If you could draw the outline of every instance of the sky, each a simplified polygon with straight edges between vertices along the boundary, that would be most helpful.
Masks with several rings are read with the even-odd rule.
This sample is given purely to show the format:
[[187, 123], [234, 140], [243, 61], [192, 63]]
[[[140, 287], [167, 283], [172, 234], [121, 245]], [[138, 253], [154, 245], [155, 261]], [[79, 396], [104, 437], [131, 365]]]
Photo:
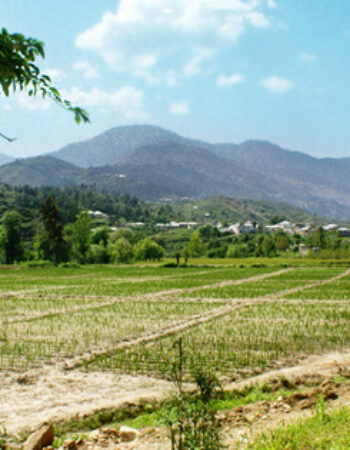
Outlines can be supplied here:
[[88, 139], [114, 126], [146, 123], [163, 127], [188, 137], [214, 142], [242, 142], [249, 139], [261, 139], [273, 142], [285, 148], [302, 151], [317, 157], [350, 157], [350, 0], [58, 0], [0, 0], [1, 25], [11, 33], [16, 32], [39, 39], [45, 43], [46, 59], [37, 61], [42, 72], [47, 73], [65, 98], [88, 110], [92, 124], [76, 125], [71, 114], [50, 101], [30, 98], [23, 92], [6, 97], [0, 94], [0, 132], [17, 139], [13, 144], [0, 139], [0, 153], [22, 157], [55, 151], [70, 143]]

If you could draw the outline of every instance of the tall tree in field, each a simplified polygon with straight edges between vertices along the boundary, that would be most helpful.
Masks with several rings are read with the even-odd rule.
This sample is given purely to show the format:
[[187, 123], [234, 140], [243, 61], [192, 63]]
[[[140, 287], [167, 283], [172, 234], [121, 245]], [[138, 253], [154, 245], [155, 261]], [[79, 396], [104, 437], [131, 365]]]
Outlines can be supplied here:
[[76, 221], [73, 226], [73, 244], [74, 252], [76, 257], [80, 263], [85, 263], [88, 251], [90, 246], [91, 240], [91, 219], [89, 215], [86, 211], [82, 211], [78, 216]]
[[20, 261], [23, 255], [23, 250], [21, 238], [21, 234], [22, 218], [20, 214], [15, 211], [9, 211], [4, 214], [2, 221], [3, 227], [1, 238], [1, 245], [3, 249], [5, 257], [5, 264], [12, 264], [16, 261]]
[[56, 264], [66, 259], [66, 244], [63, 237], [63, 227], [60, 220], [59, 208], [50, 194], [41, 205], [40, 210], [42, 217], [44, 228], [40, 238], [40, 246], [43, 252], [44, 258], [52, 261]]

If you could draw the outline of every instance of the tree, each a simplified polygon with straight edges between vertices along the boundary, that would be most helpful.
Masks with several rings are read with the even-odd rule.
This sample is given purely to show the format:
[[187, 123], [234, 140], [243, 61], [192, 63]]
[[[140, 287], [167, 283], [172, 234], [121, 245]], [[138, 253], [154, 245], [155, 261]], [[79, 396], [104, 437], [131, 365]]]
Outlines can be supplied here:
[[262, 252], [264, 256], [269, 257], [273, 256], [275, 252], [275, 245], [273, 239], [270, 237], [265, 235], [262, 242]]
[[42, 217], [44, 228], [37, 231], [38, 248], [42, 253], [45, 259], [53, 261], [56, 264], [66, 259], [67, 255], [67, 250], [66, 243], [63, 237], [63, 227], [61, 223], [59, 209], [55, 201], [51, 195], [48, 195], [44, 202], [40, 205], [40, 210]]
[[179, 266], [180, 262], [181, 253], [180, 251], [176, 251], [174, 255], [176, 260], [176, 265]]
[[203, 242], [200, 237], [200, 233], [198, 229], [196, 231], [192, 233], [190, 240], [187, 245], [187, 249], [188, 251], [190, 256], [195, 257], [202, 256], [205, 250], [205, 246]]
[[93, 234], [92, 237], [92, 243], [95, 244], [101, 244], [105, 247], [107, 247], [110, 231], [109, 227], [106, 226], [98, 228]]
[[114, 263], [130, 263], [133, 258], [133, 247], [127, 239], [121, 236], [115, 243], [110, 243], [108, 247], [108, 251], [110, 256], [110, 261]]
[[4, 251], [5, 255], [5, 264], [12, 264], [16, 261], [18, 261], [22, 258], [23, 252], [22, 244], [21, 239], [21, 232], [22, 218], [20, 214], [15, 211], [7, 211], [4, 215], [2, 221], [3, 225], [3, 229], [1, 237], [1, 245]]
[[135, 249], [135, 258], [139, 260], [159, 260], [163, 257], [164, 253], [164, 249], [159, 245], [155, 242], [150, 239], [143, 239], [136, 244]]
[[283, 216], [276, 215], [272, 216], [268, 223], [271, 225], [274, 225], [280, 223], [285, 220], [286, 220], [286, 217], [284, 216]]
[[318, 247], [322, 249], [327, 247], [327, 238], [325, 230], [321, 227], [318, 227], [311, 235], [312, 246]]
[[78, 216], [76, 221], [73, 225], [73, 244], [74, 252], [79, 262], [84, 263], [86, 260], [87, 253], [89, 249], [91, 240], [91, 232], [90, 234], [91, 226], [91, 219], [89, 215], [86, 211], [82, 211]]
[[[48, 97], [64, 108], [74, 113], [76, 123], [85, 122], [89, 122], [88, 113], [83, 109], [79, 107], [73, 106], [69, 100], [63, 99], [60, 93], [53, 85], [49, 76], [41, 73], [39, 68], [35, 63], [38, 57], [45, 58], [44, 47], [44, 43], [31, 37], [26, 37], [19, 33], [11, 34], [3, 27], [0, 34], [0, 86], [5, 96], [9, 96], [11, 91], [28, 89], [28, 96], [41, 95], [43, 98]], [[14, 140], [0, 133], [2, 137], [10, 141]]]
[[287, 235], [283, 233], [279, 233], [277, 236], [276, 241], [276, 249], [279, 251], [286, 251], [289, 247], [290, 243], [289, 239]]
[[221, 226], [224, 228], [227, 228], [229, 225], [228, 221], [225, 217], [221, 222]]

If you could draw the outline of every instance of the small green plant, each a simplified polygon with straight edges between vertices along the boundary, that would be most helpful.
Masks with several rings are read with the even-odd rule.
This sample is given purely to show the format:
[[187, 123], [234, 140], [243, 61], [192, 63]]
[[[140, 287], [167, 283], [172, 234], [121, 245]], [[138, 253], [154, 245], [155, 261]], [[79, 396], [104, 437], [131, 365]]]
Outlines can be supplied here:
[[210, 403], [214, 398], [217, 387], [219, 387], [219, 383], [214, 373], [204, 369], [199, 365], [194, 364], [191, 370], [192, 377], [196, 384], [196, 388], [194, 392], [189, 392], [184, 389], [184, 364], [186, 357], [183, 352], [181, 336], [173, 345], [174, 356], [172, 367], [172, 378], [175, 384], [177, 391], [176, 393], [168, 404], [162, 421], [168, 428], [171, 441], [171, 446], [172, 450], [196, 449], [205, 450], [215, 450], [223, 448], [220, 439], [220, 424], [216, 418], [216, 408]]

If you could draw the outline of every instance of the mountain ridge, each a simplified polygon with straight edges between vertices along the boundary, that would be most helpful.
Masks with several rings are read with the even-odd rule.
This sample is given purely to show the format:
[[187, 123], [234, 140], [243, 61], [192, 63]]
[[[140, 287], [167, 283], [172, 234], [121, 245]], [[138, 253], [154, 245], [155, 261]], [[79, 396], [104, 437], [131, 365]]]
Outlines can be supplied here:
[[215, 195], [273, 201], [284, 201], [317, 214], [342, 218], [350, 218], [350, 178], [348, 174], [350, 159], [318, 158], [293, 150], [287, 150], [266, 141], [250, 140], [240, 144], [214, 144], [187, 138], [159, 127], [147, 125], [137, 125], [113, 128], [84, 142], [75, 143], [44, 156], [17, 161], [0, 167], [0, 181], [11, 184], [51, 184], [58, 187], [77, 184], [95, 184], [97, 189], [136, 195], [143, 200], [158, 200], [165, 197], [179, 197], [184, 196], [199, 198]]

